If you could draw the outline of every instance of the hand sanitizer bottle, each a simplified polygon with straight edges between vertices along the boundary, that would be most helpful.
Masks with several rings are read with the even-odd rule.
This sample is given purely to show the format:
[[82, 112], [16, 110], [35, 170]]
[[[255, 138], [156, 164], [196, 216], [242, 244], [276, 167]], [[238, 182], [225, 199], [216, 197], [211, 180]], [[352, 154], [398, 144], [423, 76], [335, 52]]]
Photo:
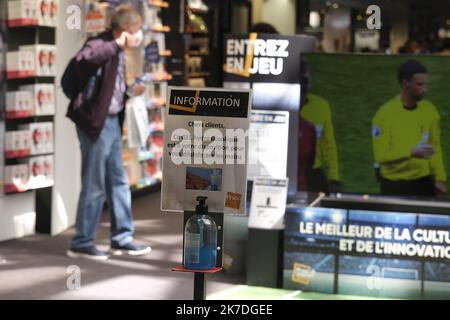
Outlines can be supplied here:
[[213, 219], [208, 216], [208, 206], [205, 204], [207, 197], [202, 197], [197, 197], [198, 204], [196, 207], [196, 214], [189, 218], [186, 224], [184, 232], [184, 259], [183, 264], [186, 269], [206, 270], [216, 267], [217, 249], [217, 227]]

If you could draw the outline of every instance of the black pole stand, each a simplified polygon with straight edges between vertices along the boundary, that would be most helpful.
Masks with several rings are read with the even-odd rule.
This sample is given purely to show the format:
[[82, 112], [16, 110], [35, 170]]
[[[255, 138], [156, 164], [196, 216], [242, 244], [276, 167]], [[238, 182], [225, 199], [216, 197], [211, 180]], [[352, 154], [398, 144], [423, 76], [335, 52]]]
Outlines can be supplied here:
[[[217, 253], [216, 267], [212, 269], [206, 270], [198, 270], [188, 269], [183, 266], [178, 266], [172, 269], [172, 271], [183, 272], [190, 272], [194, 273], [194, 281], [193, 300], [206, 300], [206, 286], [205, 273], [214, 273], [218, 272], [222, 270], [222, 263], [223, 241], [223, 213], [215, 213], [211, 212], [207, 214], [215, 221], [217, 228], [217, 244], [218, 248]], [[196, 212], [188, 211], [184, 211], [183, 236], [183, 249], [184, 247], [184, 227], [187, 221]]]
[[194, 272], [194, 300], [205, 300], [206, 296], [206, 288], [205, 277], [204, 273], [200, 273], [196, 272], [195, 274]]

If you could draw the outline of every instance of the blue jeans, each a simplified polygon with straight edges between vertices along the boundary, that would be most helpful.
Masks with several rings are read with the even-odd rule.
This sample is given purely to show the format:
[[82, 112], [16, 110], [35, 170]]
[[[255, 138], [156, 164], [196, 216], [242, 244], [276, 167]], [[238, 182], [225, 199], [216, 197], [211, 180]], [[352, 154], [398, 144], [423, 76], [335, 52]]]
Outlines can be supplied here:
[[118, 245], [123, 245], [133, 241], [134, 228], [132, 220], [130, 187], [129, 189], [128, 178], [123, 165], [122, 154], [122, 137], [118, 116], [108, 116], [98, 139], [94, 141], [77, 127], [77, 131], [80, 144], [82, 160], [82, 186], [78, 204], [76, 223], [76, 234], [71, 243], [71, 249], [83, 248], [92, 245], [95, 238], [97, 226], [101, 216], [106, 194], [110, 209], [111, 219], [111, 244]]

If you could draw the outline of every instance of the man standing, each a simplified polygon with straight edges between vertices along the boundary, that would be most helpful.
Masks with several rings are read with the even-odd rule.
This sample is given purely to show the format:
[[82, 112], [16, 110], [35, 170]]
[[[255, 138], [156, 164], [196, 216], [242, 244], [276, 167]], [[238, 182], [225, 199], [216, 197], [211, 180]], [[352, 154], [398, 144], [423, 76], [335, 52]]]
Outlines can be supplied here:
[[374, 156], [375, 160], [380, 166], [380, 178], [381, 194], [388, 195], [433, 196], [445, 194], [447, 190], [445, 182], [447, 177], [444, 166], [440, 141], [440, 116], [435, 106], [427, 100], [423, 100], [427, 92], [427, 69], [423, 64], [415, 60], [408, 60], [401, 65], [398, 72], [398, 77], [401, 87], [401, 94], [389, 101], [380, 108], [375, 115], [372, 122], [372, 136]]
[[[115, 254], [141, 255], [150, 252], [151, 248], [146, 245], [136, 243], [133, 239], [134, 229], [132, 219], [130, 190], [122, 159], [122, 138], [121, 127], [123, 123], [127, 88], [125, 77], [125, 65], [124, 48], [139, 46], [142, 39], [142, 18], [132, 5], [119, 5], [111, 18], [111, 30], [87, 41], [75, 57], [75, 74], [81, 89], [70, 103], [67, 116], [75, 122], [82, 155], [82, 187], [78, 204], [76, 224], [76, 234], [72, 241], [67, 255], [71, 257], [81, 257], [102, 260], [108, 259], [108, 254], [97, 249], [93, 243], [104, 203], [106, 193], [111, 213], [111, 251]], [[142, 85], [133, 85], [129, 91], [135, 95], [141, 95], [145, 89]]]
[[335, 139], [330, 106], [326, 100], [310, 93], [311, 81], [311, 74], [309, 65], [303, 59], [301, 62], [301, 103], [300, 116], [314, 125], [316, 134], [316, 147], [314, 164], [313, 169], [309, 175], [308, 181], [312, 181], [308, 185], [308, 191], [315, 192], [340, 192], [340, 183], [338, 159], [337, 149]]

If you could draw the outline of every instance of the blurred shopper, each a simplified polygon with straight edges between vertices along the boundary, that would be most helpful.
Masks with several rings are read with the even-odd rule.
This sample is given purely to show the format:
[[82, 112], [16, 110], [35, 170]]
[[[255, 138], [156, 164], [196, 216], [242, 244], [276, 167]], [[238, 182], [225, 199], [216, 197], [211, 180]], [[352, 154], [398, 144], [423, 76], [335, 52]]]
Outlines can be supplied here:
[[279, 34], [278, 30], [272, 25], [267, 23], [262, 22], [260, 23], [254, 24], [251, 29], [251, 32], [259, 33], [274, 34]]
[[427, 100], [423, 100], [427, 92], [427, 69], [423, 64], [415, 60], [408, 60], [401, 65], [398, 72], [398, 77], [401, 87], [400, 95], [387, 102], [376, 113], [372, 122], [372, 136], [374, 157], [380, 168], [380, 185], [382, 194], [387, 195], [434, 196], [447, 193], [446, 182], [446, 172], [444, 167], [440, 139], [440, 116], [435, 106]]
[[316, 138], [316, 144], [315, 159], [313, 169], [309, 174], [309, 179], [311, 182], [308, 187], [308, 191], [317, 192], [339, 192], [341, 187], [339, 173], [338, 154], [334, 134], [331, 110], [328, 102], [324, 99], [310, 93], [311, 83], [311, 75], [310, 68], [307, 62], [302, 60], [301, 65], [301, 106], [300, 115], [315, 126]]
[[[71, 257], [82, 257], [101, 260], [108, 259], [108, 253], [98, 250], [93, 243], [104, 204], [106, 193], [111, 215], [111, 253], [119, 254], [142, 255], [152, 250], [149, 246], [136, 243], [133, 238], [134, 229], [132, 219], [130, 190], [122, 158], [122, 127], [124, 116], [124, 106], [127, 96], [124, 48], [139, 46], [142, 40], [142, 18], [132, 5], [120, 5], [116, 9], [112, 17], [110, 30], [94, 38], [88, 40], [76, 56], [75, 69], [76, 79], [83, 87], [71, 101], [67, 116], [75, 122], [80, 145], [82, 158], [82, 187], [78, 204], [76, 223], [76, 234], [72, 241], [67, 255]], [[129, 91], [134, 95], [141, 95], [145, 89], [142, 85], [133, 85]]]
[[298, 187], [296, 188], [300, 191], [311, 191], [311, 187], [314, 183], [312, 174], [314, 165], [316, 148], [316, 133], [314, 125], [304, 119], [300, 116], [299, 123], [299, 128], [298, 165], [298, 177], [297, 181]]

